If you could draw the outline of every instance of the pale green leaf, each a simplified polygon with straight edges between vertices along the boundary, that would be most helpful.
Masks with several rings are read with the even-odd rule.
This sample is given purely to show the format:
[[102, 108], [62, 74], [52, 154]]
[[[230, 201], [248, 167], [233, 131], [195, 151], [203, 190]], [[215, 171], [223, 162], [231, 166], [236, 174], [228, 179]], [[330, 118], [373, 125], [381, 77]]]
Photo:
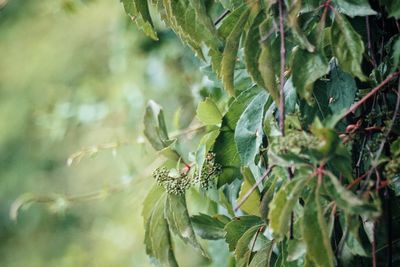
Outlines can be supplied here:
[[358, 16], [364, 16], [375, 15], [378, 13], [372, 9], [370, 5], [368, 0], [334, 0], [333, 2], [335, 3], [337, 11], [341, 13], [345, 14], [351, 17]]
[[234, 73], [236, 61], [237, 54], [239, 47], [240, 38], [243, 32], [244, 26], [247, 20], [251, 10], [248, 9], [244, 11], [228, 36], [226, 42], [222, 57], [221, 66], [221, 75], [225, 90], [232, 96], [236, 96], [234, 85]]
[[317, 186], [317, 189], [313, 192], [311, 192], [307, 200], [304, 208], [303, 229], [303, 236], [307, 246], [307, 258], [314, 263], [317, 267], [331, 267], [335, 266], [334, 261], [334, 257], [332, 249], [329, 238], [328, 228], [324, 219], [323, 211], [323, 207], [321, 206], [319, 194], [320, 190], [320, 186]]
[[220, 123], [222, 119], [222, 115], [217, 106], [213, 100], [209, 98], [206, 98], [205, 100], [199, 103], [197, 108], [196, 115], [198, 119], [206, 125], [216, 125]]
[[125, 11], [137, 25], [146, 35], [155, 40], [158, 40], [157, 34], [153, 27], [153, 25], [152, 20], [150, 16], [149, 9], [147, 1], [139, 0], [121, 0], [123, 4]]
[[250, 166], [254, 164], [254, 160], [256, 155], [258, 154], [261, 143], [262, 143], [263, 133], [262, 125], [264, 113], [264, 107], [268, 98], [266, 91], [261, 91], [248, 105], [244, 111], [241, 115], [239, 120], [237, 123], [235, 131], [235, 140], [239, 154], [241, 159], [242, 165]]
[[[260, 193], [258, 189], [258, 187], [248, 198], [242, 205], [240, 209], [244, 211], [250, 215], [253, 215], [260, 216], [259, 205], [260, 207]], [[255, 183], [256, 182], [251, 172], [250, 168], [246, 167], [242, 167], [242, 174], [244, 178], [239, 194], [237, 202], [240, 202], [246, 194], [252, 187]]]

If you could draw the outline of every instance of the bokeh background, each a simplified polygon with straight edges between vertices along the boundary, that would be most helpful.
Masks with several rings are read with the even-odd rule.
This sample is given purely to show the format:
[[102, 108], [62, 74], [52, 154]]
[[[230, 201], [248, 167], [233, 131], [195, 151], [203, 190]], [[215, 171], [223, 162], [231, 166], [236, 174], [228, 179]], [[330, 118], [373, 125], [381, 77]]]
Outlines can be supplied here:
[[[197, 71], [199, 64], [188, 49], [182, 46], [173, 33], [164, 30], [161, 23], [157, 21], [161, 41], [154, 42], [145, 37], [125, 14], [119, 0], [0, 0], [0, 267], [91, 266], [150, 266], [143, 244], [144, 230], [141, 212], [142, 202], [153, 181], [149, 174], [158, 164], [153, 150], [142, 137], [142, 118], [147, 100], [153, 99], [164, 106], [169, 129], [174, 132], [187, 126], [193, 118], [196, 102], [205, 80]], [[26, 193], [57, 199], [54, 203], [25, 205], [19, 212], [17, 222], [10, 219], [10, 209], [13, 203]], [[190, 249], [178, 254], [183, 266], [199, 266], [205, 259], [198, 259]], [[70, 167], [67, 163], [67, 159], [78, 152]], [[177, 250], [186, 249], [177, 242]]]

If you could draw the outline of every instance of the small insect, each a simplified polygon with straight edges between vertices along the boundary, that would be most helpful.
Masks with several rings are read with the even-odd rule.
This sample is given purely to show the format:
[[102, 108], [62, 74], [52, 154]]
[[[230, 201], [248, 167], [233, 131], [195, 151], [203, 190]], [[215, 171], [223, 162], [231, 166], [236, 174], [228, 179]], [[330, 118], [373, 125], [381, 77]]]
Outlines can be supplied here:
[[337, 100], [333, 97], [330, 97], [329, 100], [329, 104], [331, 104]]

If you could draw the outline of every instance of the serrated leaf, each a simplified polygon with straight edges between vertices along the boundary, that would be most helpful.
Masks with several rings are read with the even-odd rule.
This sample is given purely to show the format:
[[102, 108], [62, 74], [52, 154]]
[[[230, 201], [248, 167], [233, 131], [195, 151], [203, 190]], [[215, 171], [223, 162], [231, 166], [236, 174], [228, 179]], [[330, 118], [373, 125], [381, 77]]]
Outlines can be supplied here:
[[166, 199], [166, 193], [164, 193], [159, 199], [154, 202], [149, 200], [153, 205], [151, 212], [147, 215], [148, 219], [145, 225], [145, 238], [146, 252], [150, 257], [152, 262], [158, 265], [172, 267], [178, 267], [177, 263], [172, 246], [168, 223], [164, 216], [164, 211]]
[[256, 225], [258, 225], [262, 224], [262, 222], [260, 218], [256, 216], [242, 216], [240, 217], [234, 218], [232, 221], [227, 224], [226, 225], [224, 229], [226, 233], [225, 238], [226, 241], [229, 245], [229, 249], [230, 251], [234, 251], [236, 247], [236, 245], [238, 241], [247, 230]]
[[327, 176], [330, 179], [325, 180], [324, 185], [328, 194], [334, 199], [338, 207], [339, 207], [348, 213], [351, 214], [368, 216], [369, 217], [376, 217], [380, 215], [380, 209], [376, 204], [363, 201], [351, 192], [341, 185], [340, 181], [330, 172], [326, 172]]
[[240, 38], [243, 32], [244, 26], [250, 14], [250, 10], [246, 9], [241, 16], [226, 39], [225, 47], [222, 55], [221, 68], [221, 75], [224, 87], [227, 92], [232, 96], [236, 96], [234, 85], [234, 74], [236, 59], [239, 47]]
[[264, 21], [260, 26], [260, 35], [262, 39], [261, 52], [258, 61], [258, 66], [262, 79], [263, 79], [264, 87], [269, 93], [277, 105], [279, 102], [279, 97], [280, 97], [278, 84], [277, 81], [277, 76], [279, 73], [279, 68], [277, 67], [280, 63], [279, 51], [280, 51], [278, 38], [273, 34], [275, 30], [273, 24], [272, 19], [267, 17]]
[[154, 101], [150, 100], [147, 105], [144, 117], [144, 134], [154, 149], [158, 150], [162, 150], [164, 148], [169, 146], [173, 141], [169, 140], [165, 122], [162, 108]]
[[305, 49], [309, 52], [314, 52], [315, 50], [315, 46], [310, 43], [305, 34], [300, 27], [298, 20], [300, 11], [302, 7], [302, 5], [301, 0], [293, 0], [290, 5], [289, 7], [288, 14], [288, 26], [291, 28], [293, 35], [299, 43], [301, 48]]
[[328, 73], [329, 67], [327, 60], [325, 56], [319, 53], [311, 53], [302, 49], [298, 49], [293, 52], [292, 67], [293, 70], [292, 77], [293, 84], [296, 89], [298, 94], [309, 103], [312, 104], [312, 97], [314, 82], [323, 76]]
[[256, 17], [251, 25], [247, 34], [244, 46], [244, 58], [247, 69], [253, 81], [257, 83], [260, 87], [265, 88], [264, 82], [258, 67], [258, 60], [260, 56], [261, 52], [260, 42], [261, 36], [260, 37], [259, 27], [265, 18], [264, 12], [260, 12]]
[[166, 202], [165, 215], [171, 230], [185, 242], [201, 252], [203, 256], [208, 256], [204, 250], [198, 242], [192, 226], [190, 218], [187, 210], [185, 196], [181, 195], [168, 194]]
[[372, 9], [370, 5], [368, 0], [334, 0], [333, 2], [335, 3], [337, 11], [341, 13], [345, 14], [351, 17], [358, 16], [364, 16], [375, 15], [378, 13]]
[[[193, 226], [196, 232], [201, 238], [211, 240], [215, 240], [224, 238], [225, 234], [224, 228], [226, 224], [225, 221], [226, 219], [229, 220], [229, 218], [223, 215], [211, 216], [204, 214], [200, 214], [198, 215], [192, 216], [191, 219]], [[217, 216], [222, 216], [226, 218], [223, 218], [219, 219], [219, 217]]]
[[123, 4], [125, 11], [143, 32], [148, 36], [154, 40], [158, 40], [157, 34], [153, 27], [152, 19], [151, 19], [149, 11], [148, 3], [147, 1], [139, 0], [121, 0]]
[[334, 55], [338, 60], [340, 66], [342, 70], [359, 78], [361, 80], [365, 82], [366, 78], [362, 72], [361, 68], [361, 64], [363, 56], [364, 50], [364, 43], [360, 35], [358, 34], [347, 20], [347, 19], [339, 14], [337, 14], [331, 28], [331, 34], [332, 50]]
[[323, 267], [331, 267], [335, 266], [334, 262], [334, 258], [332, 250], [330, 243], [328, 230], [324, 219], [323, 210], [319, 198], [320, 186], [318, 186], [314, 192], [311, 192], [307, 200], [304, 208], [303, 229], [303, 236], [307, 246], [307, 258], [311, 260], [316, 266]]
[[261, 91], [248, 105], [244, 111], [241, 115], [237, 123], [234, 136], [236, 144], [242, 164], [248, 166], [254, 165], [254, 160], [259, 151], [260, 146], [262, 142], [263, 134], [262, 124], [264, 115], [264, 107], [267, 101], [268, 97], [267, 93], [265, 91]]
[[[251, 215], [261, 216], [260, 215], [259, 207], [260, 205], [260, 193], [258, 189], [258, 187], [248, 198], [242, 205], [240, 209]], [[250, 168], [246, 167], [242, 167], [242, 174], [244, 178], [239, 194], [237, 202], [240, 202], [246, 194], [252, 187], [255, 183], [256, 182], [251, 172]]]
[[297, 177], [292, 180], [288, 181], [277, 193], [274, 197], [269, 206], [269, 214], [268, 212], [269, 226], [273, 235], [277, 240], [282, 240], [287, 233], [289, 229], [289, 225], [290, 217], [291, 213], [301, 194], [304, 188], [309, 180], [304, 177]]
[[205, 100], [199, 103], [197, 108], [196, 115], [198, 119], [206, 125], [216, 125], [220, 123], [222, 118], [222, 115], [217, 106], [213, 100], [209, 98], [206, 98]]
[[249, 250], [250, 244], [250, 243], [255, 235], [260, 229], [260, 228], [264, 226], [261, 224], [253, 226], [246, 231], [239, 239], [236, 246], [235, 251], [235, 256], [237, 260], [239, 260], [244, 257], [247, 252], [253, 252]]
[[354, 101], [357, 88], [354, 78], [350, 75], [340, 70], [340, 68], [333, 63], [333, 67], [330, 73], [330, 79], [327, 84], [327, 93], [330, 100], [329, 107], [331, 111], [335, 114], [341, 112], [345, 109], [347, 109], [352, 105]]

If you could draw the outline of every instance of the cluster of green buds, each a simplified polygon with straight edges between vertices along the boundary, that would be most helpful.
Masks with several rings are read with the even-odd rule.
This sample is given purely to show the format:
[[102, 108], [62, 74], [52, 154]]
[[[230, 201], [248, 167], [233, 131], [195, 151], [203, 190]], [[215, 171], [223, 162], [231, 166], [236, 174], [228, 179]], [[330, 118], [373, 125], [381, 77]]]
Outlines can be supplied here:
[[170, 194], [180, 195], [185, 193], [185, 192], [190, 186], [195, 184], [199, 184], [201, 188], [206, 189], [213, 187], [216, 182], [218, 176], [221, 172], [222, 168], [219, 164], [215, 163], [215, 153], [208, 153], [206, 157], [199, 176], [198, 170], [190, 173], [190, 166], [186, 165], [182, 170], [178, 170], [174, 168], [170, 169], [164, 166], [158, 168], [153, 172], [153, 176], [158, 184], [164, 187], [166, 191]]
[[292, 132], [285, 136], [280, 138], [276, 144], [275, 148], [278, 153], [282, 153], [283, 154], [287, 152], [298, 153], [302, 152], [308, 149], [316, 148], [318, 146], [319, 142], [318, 138], [305, 132]]
[[221, 173], [222, 169], [221, 165], [215, 162], [215, 153], [210, 152], [206, 156], [205, 161], [203, 165], [200, 174], [200, 176], [198, 171], [195, 172], [194, 177], [194, 181], [200, 185], [200, 187], [206, 190], [211, 188], [215, 185], [217, 177]]
[[169, 194], [181, 195], [182, 194], [191, 186], [191, 182], [189, 176], [188, 178], [187, 172], [179, 172], [175, 170], [177, 169], [169, 169], [165, 167], [159, 167], [153, 172], [153, 176], [158, 184], [164, 187]]

